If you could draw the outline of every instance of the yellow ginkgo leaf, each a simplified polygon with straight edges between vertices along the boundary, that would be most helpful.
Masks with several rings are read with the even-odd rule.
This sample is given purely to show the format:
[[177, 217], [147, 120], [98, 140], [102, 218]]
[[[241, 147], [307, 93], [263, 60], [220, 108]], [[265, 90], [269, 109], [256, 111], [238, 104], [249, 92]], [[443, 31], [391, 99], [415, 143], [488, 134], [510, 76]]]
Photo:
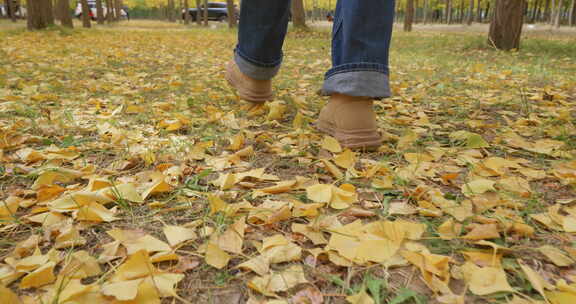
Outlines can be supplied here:
[[164, 234], [166, 237], [170, 246], [174, 247], [183, 242], [196, 239], [197, 237], [194, 229], [187, 228], [178, 226], [169, 225], [164, 227], [163, 230]]
[[574, 264], [575, 261], [570, 257], [565, 254], [559, 249], [555, 247], [549, 245], [545, 245], [538, 248], [538, 251], [548, 258], [551, 261], [557, 266], [562, 267], [570, 266], [570, 265]]
[[502, 268], [492, 267], [480, 267], [470, 262], [466, 262], [461, 268], [466, 282], [471, 292], [477, 295], [482, 296], [498, 292], [512, 292], [514, 291], [507, 281], [506, 274]]
[[368, 295], [365, 289], [361, 289], [363, 290], [356, 294], [355, 295], [349, 296], [345, 299], [351, 304], [375, 304], [374, 300]]
[[317, 184], [311, 186], [307, 188], [306, 189], [308, 199], [318, 203], [328, 203], [332, 201], [333, 186], [329, 184]]
[[299, 284], [308, 283], [301, 265], [293, 265], [287, 269], [260, 277], [253, 278], [248, 284], [248, 287], [265, 295], [274, 296], [276, 292], [286, 291], [294, 287]]
[[158, 273], [153, 276], [145, 277], [143, 284], [149, 284], [155, 287], [159, 292], [159, 297], [168, 297], [176, 295], [175, 286], [184, 278], [184, 274], [170, 273]]
[[7, 304], [10, 303], [15, 303], [13, 304], [21, 303], [21, 302], [17, 295], [8, 288], [0, 284], [0, 301]]
[[205, 259], [206, 263], [218, 269], [222, 269], [222, 268], [226, 267], [231, 257], [227, 253], [221, 249], [216, 245], [210, 243], [206, 245]]
[[261, 276], [265, 275], [266, 274], [270, 271], [270, 262], [268, 257], [263, 255], [259, 255], [239, 265], [238, 264], [238, 268], [251, 270]]
[[77, 246], [81, 246], [86, 243], [86, 239], [82, 237], [76, 227], [71, 225], [62, 230], [60, 234], [56, 237], [54, 248], [59, 249]]
[[230, 145], [226, 148], [229, 150], [236, 151], [240, 150], [243, 146], [245, 142], [245, 138], [243, 133], [241, 131], [231, 138], [230, 139]]
[[334, 138], [330, 136], [325, 136], [322, 141], [321, 144], [321, 148], [325, 149], [333, 153], [338, 153], [342, 152], [342, 148], [339, 142]]
[[446, 221], [438, 227], [438, 233], [443, 240], [451, 240], [458, 237], [460, 235], [462, 226], [463, 225], [455, 223], [453, 219], [449, 219]]
[[111, 296], [115, 297], [117, 300], [124, 301], [131, 300], [135, 299], [138, 293], [138, 288], [143, 279], [134, 279], [136, 280], [121, 281], [112, 283], [104, 284], [101, 290], [104, 295]]
[[337, 155], [334, 159], [334, 162], [339, 166], [345, 169], [349, 169], [351, 168], [355, 165], [356, 161], [356, 154], [349, 149], [346, 149], [341, 153]]
[[479, 240], [492, 239], [496, 239], [500, 237], [497, 224], [482, 224], [480, 225], [476, 224], [471, 231], [462, 237], [463, 239], [470, 240]]
[[528, 266], [522, 263], [522, 261], [518, 260], [518, 263], [525, 274], [528, 280], [531, 284], [533, 288], [537, 291], [546, 299], [546, 295], [544, 289], [546, 288], [553, 289], [542, 277], [531, 268]]
[[128, 254], [132, 254], [138, 252], [136, 251], [144, 250], [149, 253], [161, 251], [169, 251], [172, 249], [169, 245], [162, 241], [156, 238], [149, 235], [144, 236], [133, 240], [127, 240], [122, 243], [126, 248]]
[[151, 275], [155, 269], [150, 260], [148, 253], [144, 250], [141, 250], [129, 256], [127, 260], [123, 264], [119, 266], [114, 275], [111, 281], [115, 282], [120, 281], [132, 280], [142, 278]]
[[67, 262], [64, 266], [60, 272], [60, 275], [65, 275], [66, 277], [78, 279], [83, 279], [87, 277], [95, 276], [101, 273], [100, 265], [95, 257], [90, 256], [88, 252], [84, 250], [79, 251], [75, 252], [71, 255], [71, 258], [66, 260]]
[[267, 118], [269, 120], [281, 120], [286, 110], [286, 104], [282, 101], [273, 101], [275, 102], [268, 103], [269, 111]]
[[22, 278], [21, 282], [19, 286], [23, 289], [35, 287], [39, 287], [55, 282], [56, 278], [53, 271], [56, 264], [53, 262], [49, 262]]
[[475, 195], [482, 194], [489, 191], [495, 191], [494, 186], [496, 182], [486, 179], [477, 179], [462, 185], [461, 190], [463, 194], [470, 197], [471, 196]]
[[126, 200], [137, 203], [142, 203], [144, 200], [141, 194], [137, 191], [135, 186], [131, 183], [125, 183], [101, 190], [108, 194], [111, 198], [116, 199], [121, 199]]
[[246, 217], [242, 217], [232, 224], [226, 231], [219, 235], [214, 234], [211, 238], [212, 242], [218, 246], [222, 250], [233, 253], [240, 254], [242, 253], [242, 249], [244, 238], [244, 234], [246, 227]]
[[219, 197], [215, 195], [209, 193], [208, 198], [208, 199], [210, 207], [210, 215], [216, 214], [216, 213], [225, 211], [227, 208], [228, 204], [225, 202]]

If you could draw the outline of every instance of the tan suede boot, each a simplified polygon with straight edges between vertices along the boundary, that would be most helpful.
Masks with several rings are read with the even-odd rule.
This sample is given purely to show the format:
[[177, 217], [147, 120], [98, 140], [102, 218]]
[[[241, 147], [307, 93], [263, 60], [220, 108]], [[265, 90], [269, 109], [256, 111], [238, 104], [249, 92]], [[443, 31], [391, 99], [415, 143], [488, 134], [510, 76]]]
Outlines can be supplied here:
[[228, 82], [237, 92], [241, 99], [253, 103], [263, 103], [267, 101], [273, 100], [274, 96], [272, 90], [271, 80], [257, 80], [245, 75], [240, 71], [235, 62], [232, 61], [227, 64], [226, 69], [225, 77]]
[[321, 110], [318, 121], [316, 126], [319, 130], [336, 138], [343, 147], [354, 149], [371, 149], [379, 147], [382, 141], [380, 134], [377, 130], [376, 115], [373, 108], [373, 100], [363, 97], [356, 97], [339, 94], [332, 95], [328, 104]]

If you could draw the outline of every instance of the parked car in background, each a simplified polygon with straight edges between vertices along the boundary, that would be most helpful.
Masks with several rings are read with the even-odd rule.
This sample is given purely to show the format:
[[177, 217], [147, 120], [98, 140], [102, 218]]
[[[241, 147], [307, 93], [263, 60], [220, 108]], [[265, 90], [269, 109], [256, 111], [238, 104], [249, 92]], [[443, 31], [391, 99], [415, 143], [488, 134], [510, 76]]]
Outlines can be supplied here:
[[[213, 2], [209, 2], [207, 6], [208, 10], [208, 20], [220, 21], [222, 22], [228, 20], [228, 10], [227, 3]], [[188, 12], [191, 16], [191, 20], [196, 21], [197, 14], [198, 10], [197, 8], [189, 8]], [[239, 16], [239, 11], [235, 5], [234, 9], [237, 19]], [[183, 9], [182, 14], [182, 18], [185, 19], [185, 12]], [[203, 4], [200, 6], [201, 10], [204, 10], [204, 6]]]
[[[88, 0], [88, 5], [90, 9], [89, 13], [92, 20], [95, 21], [97, 20], [97, 14], [96, 1], [94, 0]], [[76, 7], [75, 12], [75, 17], [79, 18], [79, 20], [82, 16], [82, 7], [80, 1], [79, 1]], [[129, 19], [128, 16], [128, 11], [126, 7], [122, 7], [120, 11], [120, 17], [123, 18]], [[106, 16], [108, 11], [106, 6], [104, 4], [102, 5], [103, 11], [103, 15]]]

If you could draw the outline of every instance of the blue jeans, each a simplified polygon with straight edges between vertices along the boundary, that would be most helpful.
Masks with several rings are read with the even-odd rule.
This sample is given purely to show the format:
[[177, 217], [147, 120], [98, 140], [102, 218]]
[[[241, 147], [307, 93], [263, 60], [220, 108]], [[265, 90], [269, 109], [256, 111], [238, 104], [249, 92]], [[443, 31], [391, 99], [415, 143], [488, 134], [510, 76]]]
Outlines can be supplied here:
[[[337, 4], [332, 35], [332, 68], [326, 73], [322, 91], [326, 96], [337, 93], [354, 96], [381, 98], [390, 96], [388, 61], [394, 15], [395, 0], [339, 0]], [[282, 47], [286, 34], [289, 20], [290, 0], [243, 0], [241, 6], [238, 43], [235, 52], [235, 61], [242, 72], [255, 79], [266, 80], [273, 78], [278, 72], [283, 58]]]

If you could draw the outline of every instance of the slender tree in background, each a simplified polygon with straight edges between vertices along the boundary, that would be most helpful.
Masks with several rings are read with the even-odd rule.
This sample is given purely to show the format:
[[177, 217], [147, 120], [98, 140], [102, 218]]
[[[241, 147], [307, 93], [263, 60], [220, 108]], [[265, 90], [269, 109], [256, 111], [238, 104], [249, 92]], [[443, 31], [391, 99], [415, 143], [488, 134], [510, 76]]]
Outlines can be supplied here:
[[175, 8], [174, 5], [174, 0], [168, 0], [167, 11], [167, 17], [168, 21], [173, 22], [175, 22], [174, 13]]
[[[41, 10], [42, 7], [40, 1], [36, 0], [27, 0], [27, 26], [28, 30], [40, 30], [46, 28], [47, 26], [44, 20]], [[43, 1], [45, 0], [40, 0]]]
[[404, 31], [409, 32], [413, 31], [412, 30], [412, 25], [414, 17], [414, 0], [406, 0], [405, 14], [404, 23]]
[[201, 8], [201, 4], [200, 0], [196, 0], [196, 9], [197, 7], [196, 14], [196, 21], [197, 25], [201, 26], [201, 16], [202, 12]]
[[543, 16], [545, 18], [543, 18], [545, 22], [549, 22], [551, 18], [551, 0], [546, 0], [545, 5]]
[[445, 19], [447, 24], [451, 24], [452, 22], [452, 0], [446, 0]]
[[459, 6], [458, 9], [458, 17], [457, 22], [459, 23], [463, 23], [464, 21], [465, 4], [465, 0], [460, 0]]
[[236, 16], [236, 12], [234, 4], [234, 0], [227, 0], [227, 4], [228, 22], [229, 28], [233, 28], [236, 27], [237, 23]]
[[104, 24], [104, 13], [102, 1], [104, 0], [96, 0], [96, 4], [97, 22], [99, 24]]
[[561, 24], [561, 20], [562, 4], [563, 1], [561, 0], [556, 0], [554, 19], [554, 26], [557, 28], [559, 28]]
[[572, 0], [572, 4], [570, 6], [570, 11], [568, 14], [568, 25], [570, 26], [574, 26], [576, 23], [576, 0]]
[[5, 0], [5, 7], [7, 15], [12, 21], [13, 22], [17, 22], [16, 7], [16, 2], [13, 0]]
[[58, 14], [61, 25], [65, 27], [72, 28], [73, 28], [73, 22], [70, 13], [69, 1], [67, 0], [58, 0], [56, 5], [59, 12]]
[[429, 0], [424, 0], [423, 5], [423, 18], [422, 22], [425, 24], [428, 23], [428, 19], [429, 13], [428, 14], [429, 4]]
[[204, 26], [208, 27], [208, 0], [204, 0], [203, 3], [203, 18]]
[[473, 23], [474, 19], [474, 8], [475, 0], [470, 0], [469, 5], [467, 19], [467, 25], [471, 25]]
[[191, 19], [190, 13], [189, 0], [184, 0], [183, 4], [184, 8], [184, 24], [189, 24]]
[[482, 9], [481, 0], [478, 0], [477, 4], [476, 21], [476, 22], [481, 23], [482, 21]]
[[291, 8], [293, 25], [296, 27], [306, 27], [305, 9], [304, 8], [303, 0], [292, 0], [291, 4]]
[[112, 23], [114, 20], [114, 15], [113, 17], [114, 11], [113, 4], [113, 0], [106, 0], [106, 8], [107, 6], [106, 13], [106, 19], [108, 24]]
[[115, 19], [116, 21], [120, 21], [121, 17], [121, 13], [122, 5], [121, 0], [111, 0], [114, 1], [115, 15]]
[[80, 0], [81, 4], [82, 12], [82, 19], [83, 27], [86, 28], [90, 28], [91, 26], [90, 13], [90, 9], [88, 5], [87, 0]]
[[522, 30], [525, 4], [525, 0], [496, 0], [494, 11], [494, 15], [491, 21], [489, 33], [489, 43], [498, 49], [505, 50], [519, 49], [520, 45], [520, 39]]

